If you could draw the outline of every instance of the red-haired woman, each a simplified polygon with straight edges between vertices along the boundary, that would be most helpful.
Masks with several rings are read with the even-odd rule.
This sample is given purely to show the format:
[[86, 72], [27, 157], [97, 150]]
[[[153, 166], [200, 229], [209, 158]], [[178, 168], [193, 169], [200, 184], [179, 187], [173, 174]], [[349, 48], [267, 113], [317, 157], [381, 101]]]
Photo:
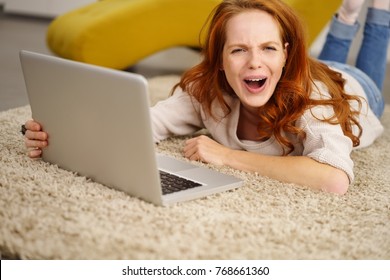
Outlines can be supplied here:
[[[173, 135], [190, 135], [203, 128], [207, 128], [208, 134], [194, 137], [186, 141], [183, 154], [190, 160], [198, 160], [217, 165], [226, 165], [236, 169], [255, 172], [285, 182], [294, 183], [329, 192], [344, 194], [354, 178], [352, 161], [350, 155], [353, 149], [370, 145], [384, 131], [379, 119], [383, 111], [384, 103], [380, 92], [385, 74], [386, 54], [389, 38], [389, 0], [374, 0], [368, 12], [363, 43], [356, 68], [345, 64], [349, 47], [358, 27], [356, 19], [363, 1], [345, 0], [338, 13], [333, 19], [327, 39], [320, 57], [326, 63], [309, 57], [302, 23], [294, 10], [280, 0], [225, 0], [213, 10], [205, 43], [202, 50], [203, 58], [199, 64], [185, 72], [171, 97], [159, 103], [151, 109], [154, 137], [157, 142]], [[30, 148], [29, 157], [40, 157], [42, 147], [47, 146], [47, 133], [40, 131], [40, 125], [33, 121], [27, 121], [26, 146]]]

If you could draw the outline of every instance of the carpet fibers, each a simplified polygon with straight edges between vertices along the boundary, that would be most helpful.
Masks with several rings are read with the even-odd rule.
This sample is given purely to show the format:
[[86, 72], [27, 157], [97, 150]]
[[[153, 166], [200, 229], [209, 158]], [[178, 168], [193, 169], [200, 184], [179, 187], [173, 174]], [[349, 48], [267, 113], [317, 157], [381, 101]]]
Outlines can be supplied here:
[[[283, 183], [251, 173], [239, 172], [226, 167], [210, 167], [245, 179], [245, 185], [238, 189], [167, 207], [158, 207], [38, 160], [32, 160], [27, 157], [22, 137], [19, 132], [20, 124], [32, 117], [29, 105], [0, 113], [0, 252], [2, 257], [28, 259], [390, 259], [390, 108], [386, 107], [382, 121], [386, 129], [384, 135], [368, 148], [353, 152], [356, 179], [346, 195], [342, 196], [313, 191], [302, 187]], [[177, 80], [176, 75], [150, 79], [150, 86], [152, 103], [167, 96], [168, 90]], [[161, 143], [157, 148], [161, 152], [180, 157], [184, 138], [172, 138]]]

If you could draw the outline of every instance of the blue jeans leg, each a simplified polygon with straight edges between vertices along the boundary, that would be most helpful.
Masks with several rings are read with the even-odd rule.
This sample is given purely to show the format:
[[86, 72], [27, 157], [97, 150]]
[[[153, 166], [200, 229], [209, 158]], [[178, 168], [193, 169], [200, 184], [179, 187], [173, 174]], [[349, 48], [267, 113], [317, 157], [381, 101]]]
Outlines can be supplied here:
[[334, 61], [342, 63], [346, 63], [347, 61], [349, 51], [353, 40], [360, 27], [359, 23], [355, 23], [354, 25], [347, 25], [337, 20], [336, 15], [332, 19], [326, 39], [320, 54], [318, 58], [321, 60], [330, 61]]
[[366, 22], [364, 28], [363, 41], [361, 45], [356, 63], [356, 69], [352, 66], [342, 65], [340, 64], [346, 64], [350, 47], [355, 36], [359, 28], [359, 24], [351, 25], [344, 24], [333, 17], [325, 43], [319, 57], [320, 60], [325, 60], [331, 65], [341, 70], [348, 72], [357, 79], [364, 89], [371, 108], [378, 117], [382, 115], [384, 107], [384, 101], [381, 93], [386, 72], [387, 56], [387, 52], [390, 34], [390, 15], [389, 11], [368, 8]]
[[390, 15], [389, 11], [375, 9], [369, 8], [367, 14], [363, 36], [363, 41], [357, 58], [356, 67], [358, 68], [368, 75], [375, 83], [382, 92], [383, 84], [386, 72], [387, 60], [387, 52], [390, 34]]

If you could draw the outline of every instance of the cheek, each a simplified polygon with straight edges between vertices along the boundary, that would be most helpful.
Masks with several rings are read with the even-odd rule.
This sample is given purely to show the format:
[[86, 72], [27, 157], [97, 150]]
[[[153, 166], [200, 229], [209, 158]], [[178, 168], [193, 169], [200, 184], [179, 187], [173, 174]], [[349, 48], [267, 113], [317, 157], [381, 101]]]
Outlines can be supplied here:
[[240, 82], [239, 75], [236, 73], [231, 69], [229, 70], [231, 71], [225, 71], [225, 75], [227, 82], [229, 85], [233, 90], [236, 94], [240, 89]]
[[225, 74], [225, 76], [229, 84], [233, 87], [233, 85], [239, 78], [239, 69], [238, 65], [235, 64], [228, 60], [225, 60], [224, 64], [223, 65], [223, 70]]
[[283, 73], [284, 69], [284, 64], [285, 66], [284, 62], [282, 62], [278, 61], [278, 62], [274, 64], [273, 71], [275, 78], [280, 79]]
[[231, 78], [238, 78], [239, 74], [243, 67], [243, 61], [239, 59], [225, 59], [224, 62], [223, 67], [224, 65], [224, 70], [227, 76], [228, 76]]

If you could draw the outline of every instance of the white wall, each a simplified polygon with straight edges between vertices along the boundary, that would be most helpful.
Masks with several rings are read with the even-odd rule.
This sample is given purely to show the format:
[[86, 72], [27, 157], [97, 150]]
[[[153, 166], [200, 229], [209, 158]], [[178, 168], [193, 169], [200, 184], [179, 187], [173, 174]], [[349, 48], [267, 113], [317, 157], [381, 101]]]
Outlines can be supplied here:
[[4, 2], [4, 11], [10, 13], [24, 14], [36, 16], [54, 17], [69, 11], [83, 6], [97, 1], [95, 0], [0, 0], [0, 1]]

